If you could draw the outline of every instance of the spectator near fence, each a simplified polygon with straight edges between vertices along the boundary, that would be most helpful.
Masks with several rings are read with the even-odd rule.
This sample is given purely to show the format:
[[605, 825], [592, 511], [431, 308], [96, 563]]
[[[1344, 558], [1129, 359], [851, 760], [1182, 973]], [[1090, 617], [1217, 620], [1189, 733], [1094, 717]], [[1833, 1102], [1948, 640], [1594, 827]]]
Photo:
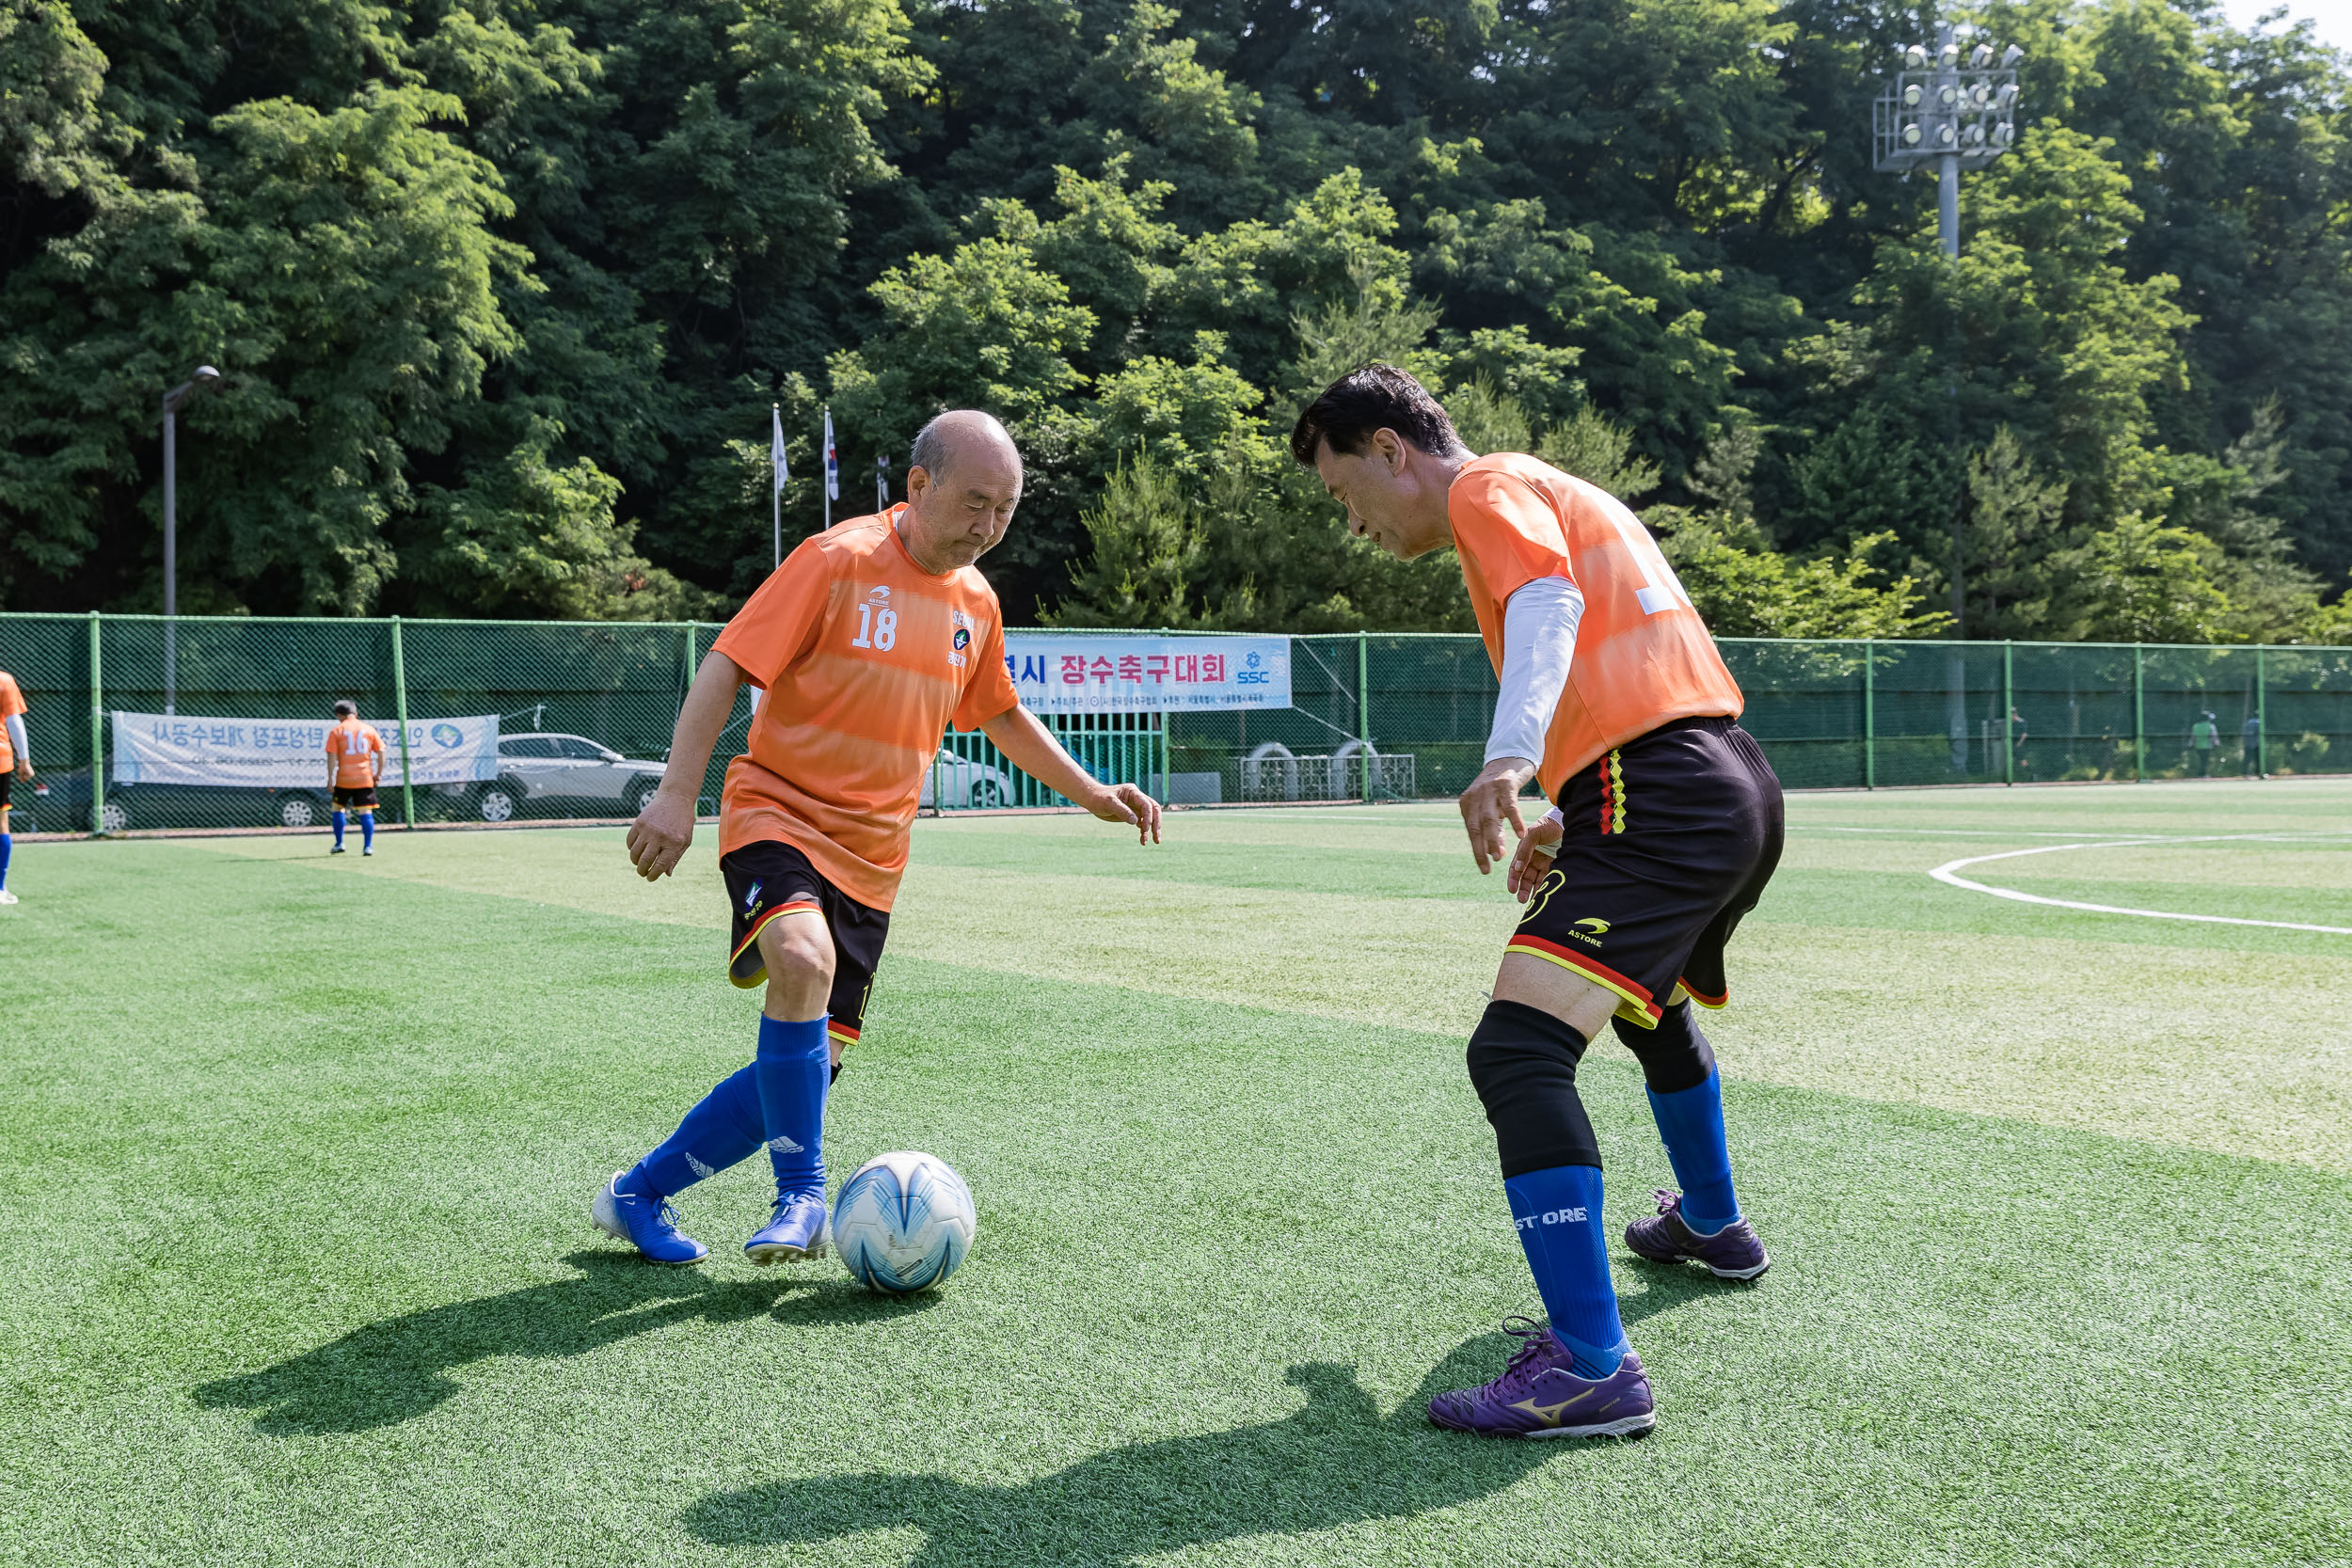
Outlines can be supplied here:
[[2263, 737], [2261, 715], [2252, 712], [2244, 721], [2241, 727], [2242, 759], [2241, 776], [2265, 777], [2262, 765]]
[[2218, 742], [2218, 731], [2216, 717], [2211, 711], [2205, 711], [2191, 726], [2190, 742], [2195, 760], [2197, 778], [2210, 777], [2212, 758]]
[[0, 670], [0, 905], [13, 905], [19, 901], [16, 895], [7, 889], [7, 878], [12, 848], [10, 795], [14, 778], [21, 777], [30, 783], [36, 774], [30, 759], [24, 721], [27, 705], [12, 674]]
[[2010, 755], [2013, 770], [2019, 775], [2031, 776], [2026, 743], [2029, 737], [2028, 725], [2020, 710], [2011, 706], [2009, 716]]

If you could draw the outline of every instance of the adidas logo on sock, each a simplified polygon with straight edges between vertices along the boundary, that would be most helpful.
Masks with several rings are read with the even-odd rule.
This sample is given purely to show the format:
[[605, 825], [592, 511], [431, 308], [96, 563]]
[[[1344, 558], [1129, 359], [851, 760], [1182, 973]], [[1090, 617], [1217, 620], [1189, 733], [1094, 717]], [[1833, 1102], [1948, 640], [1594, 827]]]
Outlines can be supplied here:
[[718, 1174], [717, 1168], [708, 1164], [689, 1152], [685, 1154], [686, 1163], [698, 1180], [707, 1180]]
[[803, 1147], [787, 1135], [779, 1135], [767, 1141], [766, 1147], [773, 1153], [793, 1154], [804, 1152]]

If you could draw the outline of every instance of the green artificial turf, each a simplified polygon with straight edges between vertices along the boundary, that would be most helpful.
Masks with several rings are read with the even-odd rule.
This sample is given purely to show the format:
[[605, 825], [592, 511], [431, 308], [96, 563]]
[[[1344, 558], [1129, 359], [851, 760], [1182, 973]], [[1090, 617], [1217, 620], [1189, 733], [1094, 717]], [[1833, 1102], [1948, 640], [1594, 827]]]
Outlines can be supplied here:
[[[385, 834], [367, 862], [296, 838], [21, 846], [0, 929], [9, 1025], [0, 1037], [0, 1563], [1061, 1564], [2308, 1563], [2352, 1561], [2352, 937], [2141, 920], [2015, 904], [1931, 881], [1935, 864], [2042, 843], [2164, 841], [1991, 863], [1963, 874], [2058, 898], [2352, 927], [2352, 786], [2220, 784], [1798, 797], [1786, 871], [1734, 949], [1734, 1007], [1713, 1019], [1743, 1200], [1776, 1259], [1754, 1288], [1614, 1255], [1626, 1319], [1661, 1401], [1658, 1432], [1640, 1444], [1495, 1444], [1430, 1430], [1425, 1397], [1500, 1369], [1502, 1314], [1535, 1310], [1460, 1051], [1512, 914], [1444, 809], [1183, 814], [1152, 851], [1074, 816], [926, 821], [866, 1032], [836, 1093], [827, 1136], [836, 1174], [883, 1148], [926, 1148], [965, 1173], [980, 1203], [978, 1245], [945, 1292], [899, 1302], [858, 1291], [835, 1264], [754, 1271], [736, 1249], [765, 1214], [763, 1171], [742, 1166], [683, 1195], [685, 1219], [715, 1254], [699, 1271], [646, 1268], [587, 1229], [587, 1197], [750, 1050], [755, 1003], [721, 979], [723, 911], [707, 843], [675, 886], [637, 883], [612, 831]], [[1629, 1057], [1604, 1044], [1583, 1072], [1620, 1227], [1668, 1176]]]

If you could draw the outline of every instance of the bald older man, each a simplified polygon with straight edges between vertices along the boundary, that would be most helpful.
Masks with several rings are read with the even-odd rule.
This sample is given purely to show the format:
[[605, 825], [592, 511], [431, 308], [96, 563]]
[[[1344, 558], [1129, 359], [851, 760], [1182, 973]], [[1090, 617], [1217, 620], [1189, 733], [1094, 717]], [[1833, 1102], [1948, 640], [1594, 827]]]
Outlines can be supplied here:
[[698, 1264], [708, 1249], [679, 1230], [672, 1196], [767, 1147], [777, 1184], [772, 1215], [743, 1249], [758, 1266], [822, 1255], [827, 1242], [822, 1112], [844, 1047], [856, 1041], [908, 851], [922, 780], [948, 723], [983, 731], [1013, 764], [1102, 818], [1137, 828], [1139, 843], [1158, 841], [1159, 805], [1133, 784], [1101, 785], [1020, 703], [1006, 665], [1000, 606], [974, 562], [1004, 538], [1023, 491], [1023, 463], [1007, 431], [984, 413], [957, 410], [933, 419], [912, 446], [907, 503], [843, 523], [801, 544], [718, 638], [683, 703], [662, 784], [631, 828], [627, 844], [639, 875], [654, 880], [675, 869], [693, 838], [696, 797], [713, 747], [746, 682], [764, 690], [743, 755], [730, 763], [722, 800], [719, 848], [732, 915], [728, 974], [739, 988], [767, 988], [755, 1058], [693, 1106], [666, 1142], [607, 1183], [591, 1205], [594, 1224], [658, 1263]]

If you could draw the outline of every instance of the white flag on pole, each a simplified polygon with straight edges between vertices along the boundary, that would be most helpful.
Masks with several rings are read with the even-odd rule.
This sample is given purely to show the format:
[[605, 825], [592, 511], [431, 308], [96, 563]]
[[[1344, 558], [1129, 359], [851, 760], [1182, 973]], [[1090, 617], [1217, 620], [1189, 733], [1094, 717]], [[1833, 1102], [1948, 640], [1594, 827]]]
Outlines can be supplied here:
[[789, 478], [785, 439], [781, 425], [780, 407], [771, 404], [771, 458], [774, 490], [780, 494]]
[[840, 496], [838, 457], [833, 424], [828, 408], [824, 414], [823, 432], [823, 455], [827, 499], [838, 499]]

